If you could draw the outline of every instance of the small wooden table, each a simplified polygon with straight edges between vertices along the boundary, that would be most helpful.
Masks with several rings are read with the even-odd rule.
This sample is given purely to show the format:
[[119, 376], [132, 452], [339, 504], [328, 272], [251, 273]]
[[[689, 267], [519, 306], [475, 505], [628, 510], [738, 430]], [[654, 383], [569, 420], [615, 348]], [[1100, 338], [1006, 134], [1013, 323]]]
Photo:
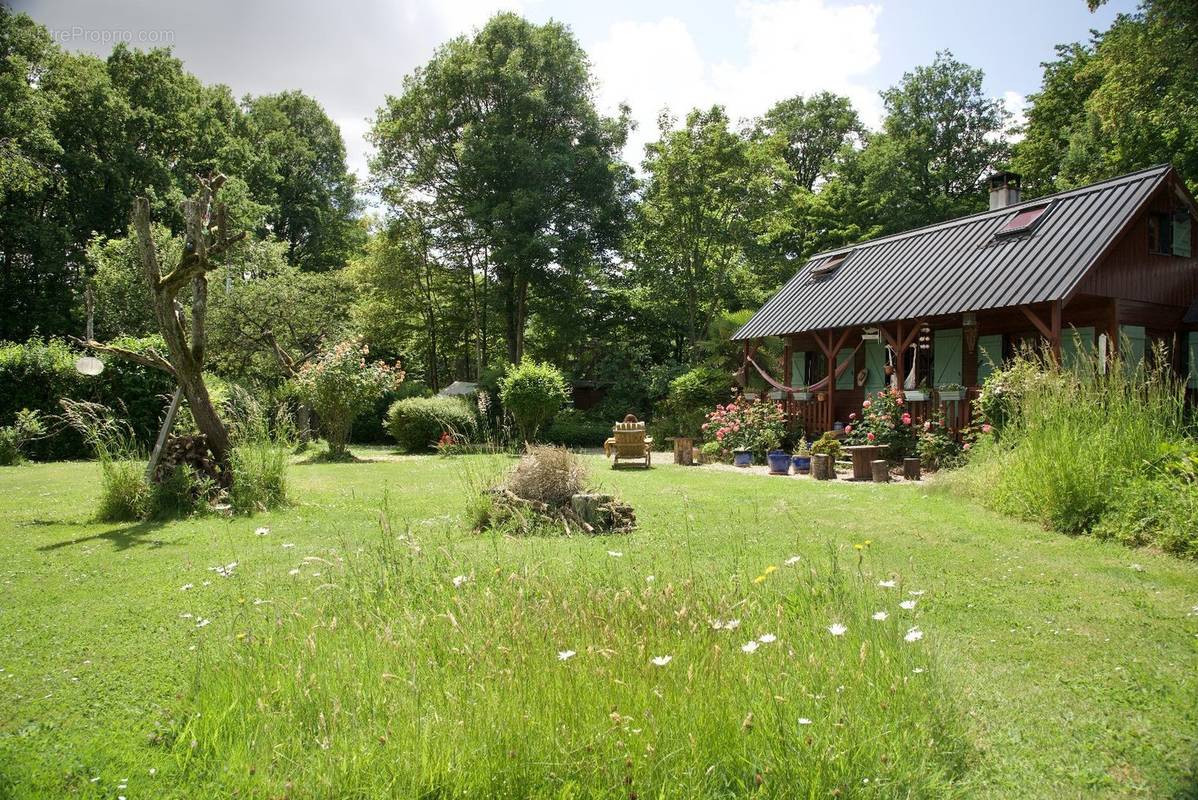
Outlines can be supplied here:
[[856, 445], [842, 448], [850, 452], [852, 461], [853, 480], [860, 481], [872, 481], [872, 462], [879, 457], [880, 451], [886, 449], [887, 445]]

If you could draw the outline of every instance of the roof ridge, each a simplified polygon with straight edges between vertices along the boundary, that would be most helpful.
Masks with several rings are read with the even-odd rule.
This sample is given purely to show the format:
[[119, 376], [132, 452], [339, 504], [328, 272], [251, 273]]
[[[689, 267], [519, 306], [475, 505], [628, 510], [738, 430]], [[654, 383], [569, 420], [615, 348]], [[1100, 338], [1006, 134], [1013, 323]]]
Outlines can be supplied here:
[[866, 240], [853, 244], [827, 250], [813, 254], [804, 262], [804, 266], [818, 259], [852, 251], [916, 235], [949, 228], [991, 215], [999, 216], [1024, 207], [1033, 207], [1064, 198], [1078, 196], [1105, 189], [1112, 185], [1117, 185], [1159, 170], [1167, 171], [1172, 168], [1171, 163], [1166, 162], [1122, 175], [1109, 178], [1093, 183], [1044, 195], [1000, 208], [978, 212]]

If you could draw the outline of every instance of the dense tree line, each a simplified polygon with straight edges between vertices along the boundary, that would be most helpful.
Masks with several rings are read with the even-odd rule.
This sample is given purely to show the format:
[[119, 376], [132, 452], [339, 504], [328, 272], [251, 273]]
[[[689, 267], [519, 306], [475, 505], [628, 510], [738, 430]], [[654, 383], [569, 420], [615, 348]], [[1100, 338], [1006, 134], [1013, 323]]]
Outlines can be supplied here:
[[622, 156], [631, 123], [628, 108], [606, 117], [596, 109], [594, 79], [586, 54], [567, 27], [500, 13], [476, 33], [449, 41], [381, 103], [370, 136], [376, 148], [369, 187], [381, 202], [380, 215], [364, 216], [338, 129], [314, 100], [297, 91], [236, 100], [226, 86], [205, 86], [165, 49], [141, 52], [118, 45], [107, 59], [63, 52], [27, 16], [0, 14], [0, 340], [79, 331], [84, 287], [95, 287], [103, 334], [145, 334], [153, 329], [127, 226], [133, 196], [150, 196], [159, 251], [181, 246], [178, 203], [204, 174], [229, 174], [223, 194], [238, 227], [256, 234], [233, 252], [211, 300], [210, 368], [233, 378], [267, 384], [284, 382], [323, 340], [354, 330], [379, 354], [402, 359], [410, 380], [437, 389], [456, 379], [494, 382], [504, 364], [527, 357], [555, 362], [573, 377], [608, 387], [608, 413], [650, 412], [671, 379], [697, 364], [729, 371], [735, 360], [726, 336], [813, 252], [985, 209], [985, 174], [1008, 166], [1024, 173], [1031, 193], [1044, 193], [1170, 160], [1193, 187], [1198, 184], [1198, 18], [1189, 0], [1145, 0], [1138, 14], [1124, 15], [1088, 42], [1060, 46], [1018, 132], [1001, 102], [985, 94], [982, 72], [943, 52], [881, 93], [885, 115], [877, 131], [866, 127], [847, 98], [828, 93], [783, 98], [757, 119], [735, 121], [719, 106], [664, 113], [636, 171]]

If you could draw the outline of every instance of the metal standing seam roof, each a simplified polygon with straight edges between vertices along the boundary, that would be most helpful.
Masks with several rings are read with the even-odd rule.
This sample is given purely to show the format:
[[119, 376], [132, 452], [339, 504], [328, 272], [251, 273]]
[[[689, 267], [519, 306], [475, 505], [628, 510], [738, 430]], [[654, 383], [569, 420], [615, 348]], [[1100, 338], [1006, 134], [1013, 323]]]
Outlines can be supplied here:
[[[1064, 298], [1081, 280], [1172, 169], [1166, 164], [1079, 188], [814, 255], [731, 339], [737, 340], [1021, 305]], [[1047, 204], [1051, 206], [1028, 233], [995, 236], [996, 232], [1021, 211]], [[846, 252], [848, 256], [828, 277], [812, 278], [812, 270]]]

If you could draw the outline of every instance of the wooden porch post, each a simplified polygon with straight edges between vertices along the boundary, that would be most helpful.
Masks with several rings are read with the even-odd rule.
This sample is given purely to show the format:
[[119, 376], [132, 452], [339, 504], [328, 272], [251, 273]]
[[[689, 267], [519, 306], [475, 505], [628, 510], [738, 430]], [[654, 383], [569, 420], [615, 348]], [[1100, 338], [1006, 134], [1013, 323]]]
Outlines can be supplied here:
[[1033, 324], [1049, 344], [1055, 361], [1059, 364], [1061, 363], [1061, 301], [1053, 301], [1050, 305], [1050, 318], [1047, 324], [1027, 305], [1018, 307]]
[[[782, 359], [782, 368], [781, 373], [783, 377], [781, 382], [787, 387], [791, 387], [791, 371], [790, 367], [792, 358], [792, 337], [786, 336], [785, 341]], [[784, 401], [785, 415], [788, 423], [791, 422], [793, 397], [793, 393], [787, 390], [784, 395]]]

